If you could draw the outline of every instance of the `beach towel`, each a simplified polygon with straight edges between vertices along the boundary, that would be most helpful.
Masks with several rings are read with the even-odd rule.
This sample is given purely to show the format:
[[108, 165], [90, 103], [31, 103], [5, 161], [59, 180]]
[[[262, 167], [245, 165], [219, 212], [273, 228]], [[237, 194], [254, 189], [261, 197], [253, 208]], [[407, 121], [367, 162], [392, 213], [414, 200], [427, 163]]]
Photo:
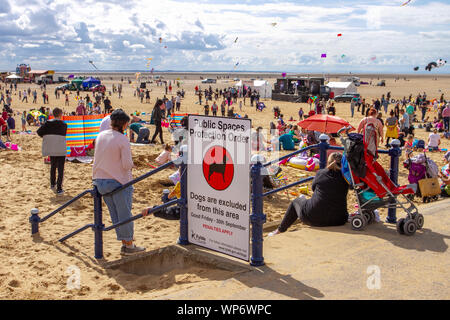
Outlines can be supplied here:
[[79, 156], [75, 157], [66, 157], [66, 160], [75, 163], [83, 163], [87, 164], [92, 163], [93, 159], [93, 157], [89, 156]]

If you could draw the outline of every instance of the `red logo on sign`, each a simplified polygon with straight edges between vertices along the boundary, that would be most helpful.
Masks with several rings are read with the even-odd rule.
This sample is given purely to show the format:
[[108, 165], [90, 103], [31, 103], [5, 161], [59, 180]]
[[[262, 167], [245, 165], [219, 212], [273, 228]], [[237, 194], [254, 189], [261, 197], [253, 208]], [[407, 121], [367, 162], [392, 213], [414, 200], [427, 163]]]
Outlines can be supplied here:
[[224, 148], [220, 146], [212, 146], [206, 153], [204, 157], [202, 166], [203, 170], [203, 174], [206, 180], [211, 187], [216, 190], [221, 191], [227, 189], [233, 181], [234, 173], [234, 166], [232, 158], [229, 152]]

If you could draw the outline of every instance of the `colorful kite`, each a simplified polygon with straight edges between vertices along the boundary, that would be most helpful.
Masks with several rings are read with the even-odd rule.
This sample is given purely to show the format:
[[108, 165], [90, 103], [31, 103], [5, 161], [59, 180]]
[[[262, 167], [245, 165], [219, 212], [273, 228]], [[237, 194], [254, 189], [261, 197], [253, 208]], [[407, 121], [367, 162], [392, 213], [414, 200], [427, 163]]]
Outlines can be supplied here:
[[425, 70], [430, 71], [435, 68], [437, 68], [441, 67], [445, 65], [447, 61], [446, 61], [442, 59], [439, 59], [435, 62], [430, 62], [425, 68]]
[[274, 27], [278, 24], [276, 22], [272, 22], [274, 23], [271, 23], [272, 27]]
[[374, 61], [376, 60], [376, 56], [374, 56], [370, 58], [373, 62]]
[[237, 44], [238, 38], [237, 36], [234, 42], [235, 44], [236, 42]]
[[417, 65], [414, 69], [414, 71], [418, 71], [419, 69], [419, 67]]
[[404, 6], [410, 3], [412, 1], [410, 0], [407, 1], [400, 6]]
[[342, 35], [340, 32], [338, 35], [337, 33], [337, 37], [341, 37]]
[[343, 54], [342, 53], [341, 58], [345, 58], [346, 56], [347, 55]]
[[326, 53], [322, 53], [321, 56], [321, 58], [326, 58], [327, 57]]
[[287, 75], [288, 74], [284, 72], [283, 74], [282, 72], [282, 76], [284, 79]]

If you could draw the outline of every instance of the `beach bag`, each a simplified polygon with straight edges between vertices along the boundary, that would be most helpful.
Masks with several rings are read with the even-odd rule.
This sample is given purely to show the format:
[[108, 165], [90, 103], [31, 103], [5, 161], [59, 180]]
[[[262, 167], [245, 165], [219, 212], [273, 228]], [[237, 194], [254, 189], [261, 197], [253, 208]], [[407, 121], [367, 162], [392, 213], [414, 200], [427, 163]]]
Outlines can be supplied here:
[[377, 156], [377, 133], [376, 129], [374, 125], [370, 123], [369, 123], [365, 125], [364, 132], [364, 142], [369, 153], [376, 158]]
[[437, 178], [439, 173], [439, 169], [436, 163], [432, 160], [427, 158], [427, 173], [430, 177], [435, 178]]
[[422, 197], [426, 197], [438, 195], [442, 192], [441, 191], [438, 178], [426, 178], [428, 179], [424, 179], [420, 180], [418, 184]]
[[86, 148], [85, 146], [77, 147], [71, 146], [70, 149], [71, 150], [70, 157], [83, 157], [87, 156], [86, 152]]

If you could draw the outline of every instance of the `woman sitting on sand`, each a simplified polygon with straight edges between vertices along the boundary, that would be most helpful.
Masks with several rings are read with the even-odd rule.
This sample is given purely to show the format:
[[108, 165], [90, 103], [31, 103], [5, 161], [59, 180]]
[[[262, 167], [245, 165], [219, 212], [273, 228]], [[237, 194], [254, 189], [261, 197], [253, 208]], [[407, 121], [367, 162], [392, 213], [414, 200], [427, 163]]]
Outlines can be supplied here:
[[[130, 146], [128, 139], [124, 134], [130, 121], [130, 117], [121, 109], [117, 109], [110, 116], [111, 124], [111, 128], [100, 132], [95, 142], [95, 149], [93, 169], [93, 183], [97, 188], [99, 193], [103, 195], [104, 200], [109, 210], [113, 225], [132, 217], [131, 213], [133, 196], [133, 187], [130, 186], [112, 195], [107, 195], [133, 179], [131, 171], [134, 166]], [[117, 239], [122, 241], [121, 255], [129, 255], [146, 250], [133, 244], [134, 230], [134, 224], [131, 222], [115, 228]]]
[[271, 236], [284, 232], [298, 219], [308, 225], [320, 227], [344, 225], [348, 221], [347, 202], [347, 196], [349, 185], [343, 177], [341, 171], [341, 164], [342, 154], [335, 152], [328, 157], [328, 167], [317, 172], [312, 184], [313, 195], [310, 199], [306, 199], [306, 197], [302, 196], [296, 199], [290, 204], [280, 225], [277, 229], [268, 235]]

